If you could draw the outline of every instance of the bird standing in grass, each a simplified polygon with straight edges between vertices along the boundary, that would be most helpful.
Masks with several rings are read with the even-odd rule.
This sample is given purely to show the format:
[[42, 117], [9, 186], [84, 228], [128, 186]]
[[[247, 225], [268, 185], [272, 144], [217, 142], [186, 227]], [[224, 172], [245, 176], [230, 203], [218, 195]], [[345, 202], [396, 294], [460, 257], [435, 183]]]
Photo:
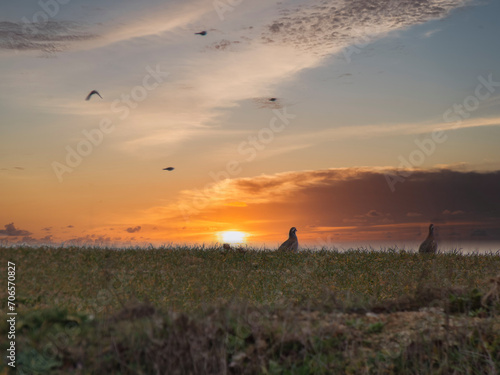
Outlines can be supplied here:
[[102, 100], [103, 99], [102, 97], [97, 90], [92, 90], [87, 96], [85, 100], [88, 100], [86, 101], [90, 100], [91, 96], [95, 94], [99, 96]]
[[434, 225], [430, 223], [429, 229], [429, 233], [427, 237], [422, 243], [419, 248], [419, 253], [436, 253], [437, 249], [437, 244], [434, 238]]
[[298, 240], [296, 234], [297, 229], [294, 227], [292, 227], [289, 232], [289, 237], [286, 241], [282, 243], [278, 249], [278, 251], [284, 251], [297, 252], [298, 250]]

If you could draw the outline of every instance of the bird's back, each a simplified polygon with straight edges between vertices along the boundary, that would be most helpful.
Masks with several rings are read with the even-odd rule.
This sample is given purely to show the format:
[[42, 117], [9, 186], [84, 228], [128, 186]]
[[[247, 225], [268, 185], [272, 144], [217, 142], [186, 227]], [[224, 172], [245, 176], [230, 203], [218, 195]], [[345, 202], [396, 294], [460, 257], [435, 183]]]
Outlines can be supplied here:
[[286, 251], [297, 252], [298, 250], [298, 240], [296, 236], [295, 235], [290, 237], [286, 240], [286, 241], [282, 243], [278, 249], [278, 251]]
[[422, 243], [419, 248], [419, 253], [436, 253], [437, 249], [437, 244], [433, 237], [434, 236], [429, 236]]

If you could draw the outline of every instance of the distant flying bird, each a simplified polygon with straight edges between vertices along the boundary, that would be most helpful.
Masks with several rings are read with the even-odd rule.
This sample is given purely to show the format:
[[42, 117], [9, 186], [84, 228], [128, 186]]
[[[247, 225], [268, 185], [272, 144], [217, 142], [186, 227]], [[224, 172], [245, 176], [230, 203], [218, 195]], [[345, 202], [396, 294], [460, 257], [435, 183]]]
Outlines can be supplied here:
[[195, 35], [200, 35], [205, 36], [207, 33], [207, 31], [203, 31], [195, 33]]
[[419, 248], [419, 253], [436, 253], [437, 248], [437, 244], [434, 238], [434, 225], [430, 223], [429, 229], [429, 233], [427, 237], [422, 243]]
[[166, 167], [168, 168], [163, 168], [163, 170], [170, 171], [174, 170], [174, 167]]
[[282, 243], [278, 249], [278, 251], [284, 251], [297, 252], [298, 250], [298, 240], [296, 234], [297, 229], [294, 227], [292, 227], [289, 232], [289, 237], [286, 241]]
[[97, 90], [92, 90], [87, 96], [85, 100], [88, 100], [86, 101], [90, 100], [91, 96], [95, 94], [96, 94], [102, 99], [103, 99], [101, 95], [99, 94]]
[[258, 97], [256, 98], [252, 98], [251, 100], [260, 108], [277, 109], [281, 109], [283, 106], [282, 99], [277, 97]]

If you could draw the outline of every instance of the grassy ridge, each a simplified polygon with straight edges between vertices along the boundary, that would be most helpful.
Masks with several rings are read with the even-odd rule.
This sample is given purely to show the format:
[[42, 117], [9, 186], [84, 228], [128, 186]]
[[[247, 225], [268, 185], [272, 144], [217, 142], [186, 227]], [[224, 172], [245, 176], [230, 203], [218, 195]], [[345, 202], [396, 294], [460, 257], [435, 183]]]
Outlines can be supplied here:
[[[443, 254], [427, 256], [406, 252], [373, 252], [359, 251], [337, 252], [301, 252], [297, 254], [281, 254], [270, 251], [233, 252], [216, 249], [185, 249], [129, 250], [123, 251], [73, 248], [18, 248], [1, 250], [1, 269], [5, 270], [7, 259], [17, 264], [17, 298], [21, 308], [61, 307], [91, 313], [95, 310], [112, 312], [121, 307], [121, 302], [133, 299], [149, 301], [158, 307], [182, 311], [188, 311], [204, 305], [236, 298], [260, 304], [271, 304], [282, 300], [297, 301], [303, 298], [321, 300], [326, 291], [336, 292], [340, 297], [350, 294], [355, 295], [360, 299], [383, 301], [414, 293], [418, 281], [423, 278], [429, 283], [443, 287], [458, 286], [469, 288], [479, 288], [484, 286], [488, 278], [496, 275], [500, 269], [500, 256]], [[6, 307], [5, 288], [0, 293], [2, 310]]]
[[[0, 270], [5, 275], [7, 260], [16, 263], [19, 350], [17, 359], [34, 373], [152, 374], [157, 373], [408, 373], [493, 373], [500, 370], [500, 323], [494, 293], [489, 296], [489, 306], [481, 306], [481, 299], [492, 288], [488, 278], [495, 277], [500, 269], [500, 256], [441, 254], [424, 256], [406, 251], [369, 252], [365, 251], [279, 253], [268, 251], [225, 251], [218, 249], [140, 249], [124, 250], [72, 248], [2, 248], [0, 252]], [[6, 291], [4, 287], [0, 292], [2, 312], [6, 310]], [[3, 339], [7, 328], [2, 321], [0, 331]]]

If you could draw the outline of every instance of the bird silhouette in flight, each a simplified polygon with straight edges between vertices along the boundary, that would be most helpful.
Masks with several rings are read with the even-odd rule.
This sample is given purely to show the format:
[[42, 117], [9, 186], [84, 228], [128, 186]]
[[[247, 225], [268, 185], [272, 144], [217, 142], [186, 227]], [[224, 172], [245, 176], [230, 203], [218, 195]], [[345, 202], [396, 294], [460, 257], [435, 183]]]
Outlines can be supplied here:
[[437, 249], [437, 244], [434, 238], [434, 225], [430, 223], [429, 229], [429, 233], [427, 237], [422, 243], [419, 248], [419, 253], [436, 253]]
[[278, 99], [276, 98], [272, 97], [274, 98], [269, 98], [269, 101], [274, 102]]
[[163, 168], [163, 170], [170, 171], [174, 170], [174, 167], [166, 167], [168, 168]]
[[92, 90], [87, 96], [85, 100], [88, 100], [86, 101], [90, 100], [91, 96], [95, 94], [96, 94], [102, 99], [103, 99], [102, 97], [97, 90]]
[[292, 227], [289, 232], [289, 237], [286, 241], [282, 243], [278, 249], [278, 251], [282, 251], [297, 252], [298, 248], [298, 240], [296, 234], [297, 229], [294, 227]]
[[196, 35], [200, 35], [203, 36], [207, 35], [207, 31], [203, 30], [205, 31], [198, 32], [194, 34]]

